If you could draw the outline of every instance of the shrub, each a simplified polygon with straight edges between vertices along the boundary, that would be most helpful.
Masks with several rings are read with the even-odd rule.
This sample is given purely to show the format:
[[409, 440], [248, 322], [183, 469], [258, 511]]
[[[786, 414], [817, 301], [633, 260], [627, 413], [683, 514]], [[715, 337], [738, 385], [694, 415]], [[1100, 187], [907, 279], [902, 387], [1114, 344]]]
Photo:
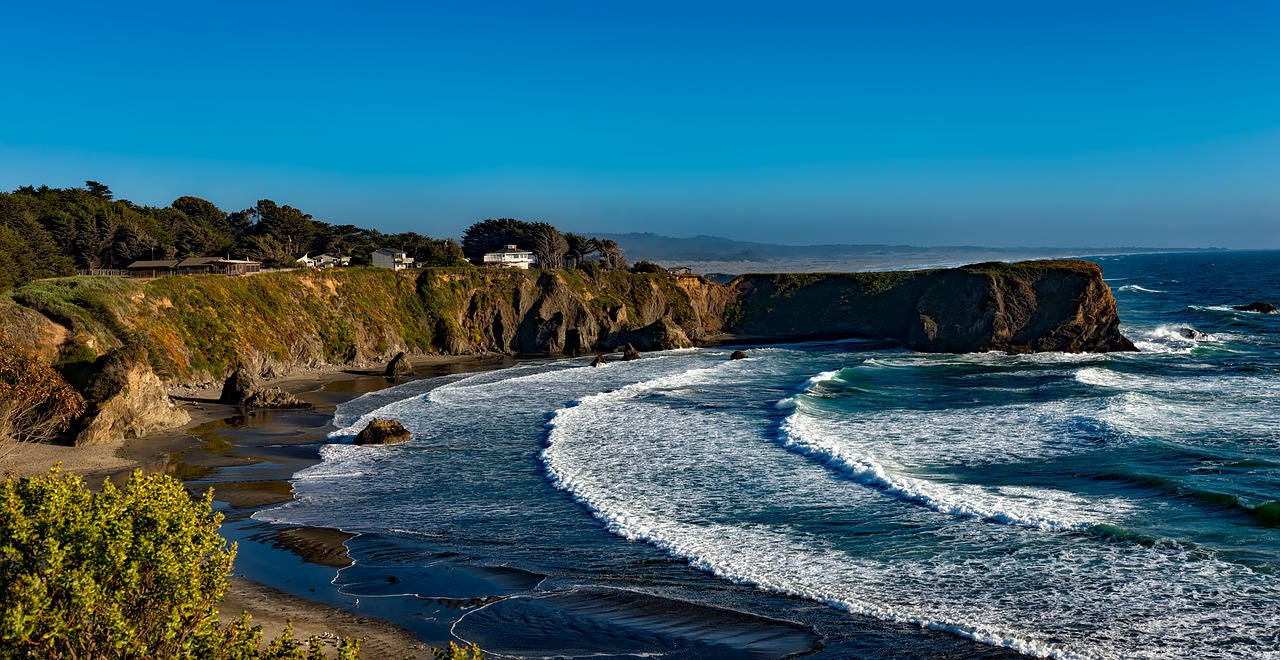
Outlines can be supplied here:
[[4, 330], [0, 328], [0, 455], [4, 455], [12, 445], [7, 448], [3, 446], [14, 440], [43, 441], [52, 439], [64, 431], [85, 409], [85, 401], [66, 381], [37, 355], [9, 338]]
[[627, 270], [632, 273], [666, 273], [667, 269], [657, 264], [647, 261], [638, 261]]
[[[292, 637], [291, 627], [260, 651], [261, 627], [249, 627], [247, 614], [226, 627], [219, 626], [216, 605], [225, 593], [236, 548], [217, 534], [222, 517], [211, 510], [212, 490], [194, 502], [175, 478], [136, 471], [122, 490], [106, 480], [97, 494], [90, 492], [81, 478], [54, 468], [42, 477], [0, 482], [0, 658], [261, 658], [306, 660], [323, 657], [319, 640], [312, 638], [305, 651]], [[343, 639], [338, 658], [357, 658], [358, 641]]]

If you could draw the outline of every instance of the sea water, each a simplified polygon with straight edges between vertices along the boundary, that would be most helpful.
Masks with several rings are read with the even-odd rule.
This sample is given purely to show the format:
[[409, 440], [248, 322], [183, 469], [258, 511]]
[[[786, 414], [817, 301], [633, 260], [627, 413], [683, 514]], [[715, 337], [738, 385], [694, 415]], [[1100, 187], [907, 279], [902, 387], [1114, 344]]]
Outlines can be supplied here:
[[[340, 407], [322, 462], [295, 475], [296, 501], [255, 515], [273, 522], [337, 526], [368, 541], [350, 544], [357, 563], [337, 579], [350, 594], [476, 599], [448, 623], [452, 634], [505, 655], [532, 657], [776, 657], [816, 647], [821, 657], [867, 657], [889, 647], [899, 654], [972, 657], [1007, 652], [1058, 658], [1152, 657], [1223, 658], [1280, 656], [1280, 315], [1232, 310], [1253, 300], [1280, 302], [1280, 252], [1218, 252], [1096, 258], [1118, 301], [1123, 331], [1142, 351], [1116, 354], [923, 354], [872, 341], [746, 347], [750, 359], [730, 361], [728, 347], [671, 351], [591, 369], [582, 358], [533, 362], [500, 371], [419, 381], [365, 396]], [[397, 418], [414, 434], [412, 442], [388, 447], [356, 447], [349, 439], [373, 417]], [[442, 567], [464, 569], [468, 579], [440, 580]]]

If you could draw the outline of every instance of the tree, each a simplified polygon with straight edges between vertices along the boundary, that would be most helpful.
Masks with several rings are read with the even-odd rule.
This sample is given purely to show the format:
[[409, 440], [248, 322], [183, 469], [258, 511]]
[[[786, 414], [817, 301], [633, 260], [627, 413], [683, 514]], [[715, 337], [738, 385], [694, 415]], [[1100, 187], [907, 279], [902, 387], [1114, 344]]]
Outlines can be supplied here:
[[549, 224], [540, 222], [531, 224], [528, 229], [531, 250], [538, 259], [539, 267], [545, 269], [558, 269], [564, 267], [565, 257], [569, 250], [569, 246], [567, 240], [556, 228]]
[[527, 247], [532, 227], [530, 223], [511, 218], [500, 218], [498, 219], [488, 219], [474, 224], [464, 232], [461, 247], [465, 256], [474, 263], [478, 265], [483, 263], [483, 255], [501, 248], [509, 243]]
[[570, 232], [564, 234], [567, 245], [567, 257], [571, 262], [569, 265], [574, 268], [578, 267], [583, 257], [588, 253], [594, 251], [595, 247], [593, 243], [593, 239]]
[[270, 235], [254, 235], [246, 239], [243, 243], [243, 247], [248, 257], [261, 262], [268, 268], [293, 268], [300, 267], [299, 263], [292, 255], [285, 244], [278, 239]]
[[[249, 627], [247, 615], [227, 627], [219, 626], [216, 605], [226, 593], [236, 548], [216, 533], [223, 517], [212, 511], [212, 490], [194, 502], [179, 481], [166, 475], [146, 475], [136, 470], [122, 490], [106, 479], [97, 493], [90, 492], [82, 478], [61, 472], [56, 465], [48, 474], [30, 479], [6, 479], [0, 486], [0, 604], [0, 658], [282, 658], [322, 657], [319, 640], [312, 639], [305, 657], [290, 628], [260, 652], [261, 627]], [[357, 658], [358, 641], [342, 640], [339, 658]]]
[[435, 239], [430, 241], [425, 245], [421, 256], [415, 259], [424, 267], [449, 267], [470, 266], [460, 246], [451, 239]]
[[601, 254], [601, 265], [607, 269], [625, 269], [627, 265], [622, 253], [621, 249], [617, 242], [610, 239], [591, 239], [597, 242], [599, 250]]
[[271, 200], [263, 199], [253, 209], [258, 219], [253, 232], [259, 236], [270, 236], [284, 245], [287, 252], [296, 253], [309, 251], [314, 238], [319, 234], [319, 224], [314, 221], [312, 216], [288, 205], [280, 206]]
[[109, 201], [113, 199], [113, 194], [108, 186], [96, 181], [88, 180], [84, 182], [89, 193], [104, 200]]

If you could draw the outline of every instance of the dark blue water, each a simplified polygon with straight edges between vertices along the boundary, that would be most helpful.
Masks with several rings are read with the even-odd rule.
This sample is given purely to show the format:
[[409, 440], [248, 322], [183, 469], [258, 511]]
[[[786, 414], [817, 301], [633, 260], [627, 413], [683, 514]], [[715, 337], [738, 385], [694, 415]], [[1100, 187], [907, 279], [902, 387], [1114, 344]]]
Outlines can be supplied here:
[[[346, 593], [393, 597], [402, 616], [504, 655], [529, 657], [775, 657], [817, 649], [819, 657], [980, 657], [1017, 652], [1046, 657], [1254, 657], [1280, 654], [1280, 429], [1280, 316], [1236, 311], [1230, 305], [1280, 300], [1280, 252], [1121, 256], [1098, 259], [1119, 303], [1124, 331], [1143, 351], [1127, 355], [925, 355], [866, 341], [752, 348], [750, 360], [730, 361], [724, 349], [677, 351], [593, 370], [569, 359], [411, 384], [359, 398], [339, 409], [337, 442], [376, 416], [400, 419], [415, 439], [395, 447], [327, 446], [322, 463], [296, 476], [297, 502], [256, 516], [290, 524], [330, 525], [364, 535], [349, 545], [358, 563], [337, 577]], [[418, 600], [437, 605], [409, 613]]]

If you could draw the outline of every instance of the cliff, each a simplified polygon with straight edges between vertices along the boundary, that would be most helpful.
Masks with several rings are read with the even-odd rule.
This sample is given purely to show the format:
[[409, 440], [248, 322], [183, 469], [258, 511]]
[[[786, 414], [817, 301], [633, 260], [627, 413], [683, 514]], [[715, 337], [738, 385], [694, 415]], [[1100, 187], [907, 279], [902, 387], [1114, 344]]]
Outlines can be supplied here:
[[[365, 365], [403, 352], [463, 354], [489, 352], [537, 355], [566, 355], [616, 351], [630, 343], [641, 351], [683, 347], [734, 336], [773, 341], [850, 338], [890, 339], [922, 352], [962, 352], [996, 350], [1015, 352], [1135, 350], [1119, 332], [1115, 303], [1097, 265], [1079, 260], [978, 264], [961, 268], [875, 273], [748, 275], [721, 286], [700, 278], [623, 272], [537, 271], [449, 268], [402, 272], [365, 268], [269, 273], [249, 277], [179, 276], [144, 282], [119, 278], [77, 277], [36, 281], [13, 292], [12, 301], [0, 301], [0, 329], [42, 358], [80, 390], [103, 389], [99, 375], [106, 354], [131, 356], [116, 391], [91, 394], [92, 410], [110, 411], [113, 423], [82, 421], [86, 442], [145, 432], [147, 426], [179, 423], [160, 393], [159, 382], [218, 382], [239, 365], [268, 377], [326, 364]], [[160, 410], [164, 419], [147, 418], [144, 408]]]
[[732, 331], [772, 340], [867, 338], [898, 340], [911, 349], [927, 352], [972, 352], [996, 350], [1014, 352], [1104, 352], [1137, 350], [1120, 332], [1115, 301], [1096, 263], [1074, 260], [1050, 260], [1013, 263], [987, 263], [948, 269], [868, 273], [751, 275], [740, 277], [729, 285], [737, 290]]

